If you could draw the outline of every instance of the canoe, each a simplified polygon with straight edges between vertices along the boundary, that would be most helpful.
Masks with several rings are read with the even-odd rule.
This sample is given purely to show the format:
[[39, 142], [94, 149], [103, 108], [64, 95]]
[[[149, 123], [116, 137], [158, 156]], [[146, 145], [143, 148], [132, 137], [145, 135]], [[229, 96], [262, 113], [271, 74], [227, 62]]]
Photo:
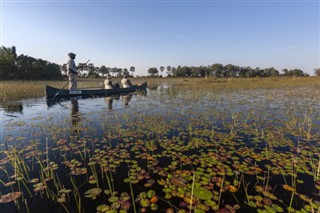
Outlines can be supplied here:
[[72, 90], [55, 88], [50, 86], [46, 85], [45, 90], [46, 95], [48, 99], [53, 98], [71, 97], [80, 96], [101, 96], [118, 95], [130, 93], [134, 92], [138, 90], [146, 90], [147, 86], [146, 82], [143, 83], [138, 85], [134, 85], [128, 88], [117, 88], [111, 89], [91, 88], [83, 88], [76, 90]]

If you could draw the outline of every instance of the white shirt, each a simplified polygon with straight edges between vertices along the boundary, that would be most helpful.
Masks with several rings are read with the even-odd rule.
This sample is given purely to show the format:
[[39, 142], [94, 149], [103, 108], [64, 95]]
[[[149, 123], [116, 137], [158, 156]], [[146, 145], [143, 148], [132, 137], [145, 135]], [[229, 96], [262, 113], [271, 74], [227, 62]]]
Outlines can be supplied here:
[[111, 79], [107, 79], [104, 81], [105, 87], [105, 89], [113, 89], [112, 83]]
[[129, 79], [125, 78], [124, 77], [121, 81], [122, 87], [125, 88], [131, 87], [131, 83]]
[[77, 72], [77, 68], [74, 60], [73, 59], [69, 59], [68, 63], [67, 64], [67, 73], [70, 74], [70, 70], [69, 69], [73, 70], [72, 71], [76, 73]]

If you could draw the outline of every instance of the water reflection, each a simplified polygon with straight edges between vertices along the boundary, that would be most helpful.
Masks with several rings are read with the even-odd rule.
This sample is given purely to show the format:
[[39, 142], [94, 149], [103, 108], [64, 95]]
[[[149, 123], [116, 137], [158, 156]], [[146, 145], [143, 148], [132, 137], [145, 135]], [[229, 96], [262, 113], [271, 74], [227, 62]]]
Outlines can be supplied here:
[[22, 115], [23, 109], [23, 104], [19, 102], [10, 102], [8, 103], [4, 103], [0, 106], [4, 109], [5, 112], [10, 113], [21, 113]]
[[127, 106], [128, 106], [130, 101], [131, 101], [133, 95], [131, 94], [126, 94], [128, 95], [123, 95], [122, 98], [123, 102], [124, 100], [124, 105]]
[[107, 102], [108, 108], [109, 109], [111, 109], [109, 110], [113, 109], [113, 101], [115, 100], [119, 100], [120, 99], [120, 95], [114, 95], [112, 96], [106, 96], [105, 99], [106, 104]]
[[79, 111], [78, 99], [76, 98], [74, 98], [70, 100], [71, 104], [71, 116], [72, 132], [75, 133], [79, 133], [79, 123], [81, 119]]

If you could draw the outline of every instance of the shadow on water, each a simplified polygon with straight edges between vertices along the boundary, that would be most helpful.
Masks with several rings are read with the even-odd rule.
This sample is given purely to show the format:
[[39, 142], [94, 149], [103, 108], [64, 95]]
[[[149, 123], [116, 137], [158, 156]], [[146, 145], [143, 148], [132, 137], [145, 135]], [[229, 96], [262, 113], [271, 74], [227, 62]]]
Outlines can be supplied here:
[[20, 102], [7, 102], [9, 103], [4, 103], [0, 105], [0, 107], [4, 109], [4, 112], [9, 113], [18, 113], [22, 114], [23, 112], [23, 104]]

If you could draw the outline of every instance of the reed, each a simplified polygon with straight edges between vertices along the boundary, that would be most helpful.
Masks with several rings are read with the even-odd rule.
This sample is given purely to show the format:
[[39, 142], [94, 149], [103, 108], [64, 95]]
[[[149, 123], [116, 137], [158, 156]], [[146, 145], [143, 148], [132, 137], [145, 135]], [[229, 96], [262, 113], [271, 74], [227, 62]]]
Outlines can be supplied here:
[[[129, 180], [130, 189], [132, 202], [133, 207], [134, 211], [134, 213], [136, 213], [137, 212], [135, 202], [134, 194], [132, 185], [131, 180]], [[128, 171], [128, 178], [130, 179], [130, 168]]]
[[[279, 88], [290, 89], [296, 87], [306, 86], [318, 89], [319, 87], [320, 78], [314, 77], [292, 77], [258, 78], [220, 78], [210, 77], [206, 79], [204, 78], [185, 77], [183, 78], [179, 77], [175, 78], [158, 78], [143, 77], [139, 78], [133, 78], [131, 79], [133, 83], [140, 83], [147, 81], [149, 89], [156, 88], [164, 84], [171, 85], [178, 85], [189, 89], [196, 88], [197, 90], [230, 91], [264, 89], [272, 89]], [[0, 102], [6, 102], [15, 101], [28, 98], [35, 98], [44, 96], [44, 89], [46, 84], [59, 88], [63, 87], [67, 81], [67, 79], [62, 81], [0, 81]], [[91, 87], [100, 88], [105, 78], [94, 78], [84, 79], [78, 78], [78, 87], [80, 88]], [[114, 78], [114, 82], [120, 81], [120, 78]]]

